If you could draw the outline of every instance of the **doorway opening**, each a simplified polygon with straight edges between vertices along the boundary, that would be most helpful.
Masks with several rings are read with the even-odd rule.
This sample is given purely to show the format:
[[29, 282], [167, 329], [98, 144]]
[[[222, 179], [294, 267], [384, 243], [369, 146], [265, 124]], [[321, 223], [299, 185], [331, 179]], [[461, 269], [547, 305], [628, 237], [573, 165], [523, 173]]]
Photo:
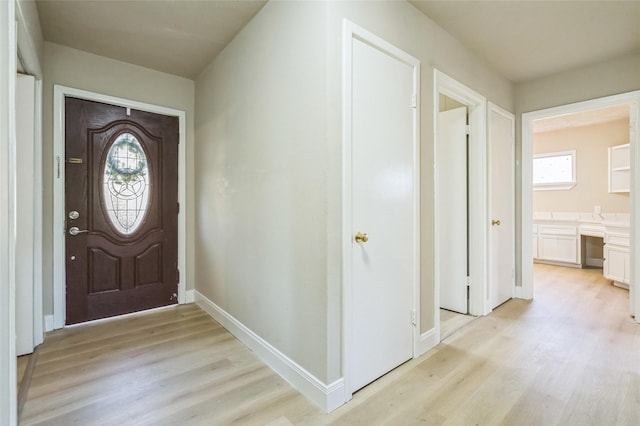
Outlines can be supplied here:
[[[441, 307], [464, 314], [476, 316], [486, 315], [490, 310], [487, 298], [487, 267], [488, 257], [486, 248], [488, 240], [487, 224], [487, 174], [486, 163], [487, 155], [486, 134], [486, 99], [476, 92], [439, 71], [435, 70], [434, 116], [435, 140], [434, 146], [435, 218], [434, 236], [435, 242], [435, 282], [434, 315], [438, 342], [442, 340]], [[442, 300], [454, 297], [457, 307], [450, 307], [447, 302], [442, 306]]]
[[438, 190], [441, 195], [437, 208], [440, 219], [440, 237], [438, 241], [441, 275], [448, 278], [441, 282], [439, 302], [440, 312], [440, 339], [443, 340], [463, 326], [472, 318], [469, 314], [469, 207], [469, 180], [468, 176], [469, 160], [469, 112], [467, 106], [444, 94], [439, 94], [439, 100], [437, 146], [436, 156], [437, 160]]
[[[630, 184], [629, 103], [534, 120], [533, 125], [533, 233], [534, 262], [566, 267], [598, 269], [602, 275], [614, 285], [629, 289], [629, 223], [630, 211], [629, 194]], [[534, 286], [537, 279], [534, 271]]]
[[[522, 157], [522, 298], [532, 298], [534, 289], [534, 261], [578, 268], [587, 267], [602, 268], [602, 273], [606, 278], [622, 287], [634, 282], [634, 264], [637, 253], [637, 234], [635, 230], [638, 212], [634, 190], [638, 164], [637, 149], [640, 91], [523, 114]], [[629, 312], [634, 316], [640, 304], [632, 283], [629, 290]], [[562, 139], [562, 145], [551, 145], [556, 139]], [[586, 149], [591, 139], [592, 149]]]

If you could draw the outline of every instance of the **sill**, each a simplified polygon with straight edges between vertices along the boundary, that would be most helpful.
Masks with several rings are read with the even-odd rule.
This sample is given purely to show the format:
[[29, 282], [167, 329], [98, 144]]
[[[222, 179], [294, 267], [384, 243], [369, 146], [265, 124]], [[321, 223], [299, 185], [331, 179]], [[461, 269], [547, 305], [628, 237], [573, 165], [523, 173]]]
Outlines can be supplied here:
[[543, 191], [566, 190], [570, 190], [577, 185], [574, 181], [570, 183], [547, 184], [534, 184], [533, 186], [533, 190], [536, 191]]

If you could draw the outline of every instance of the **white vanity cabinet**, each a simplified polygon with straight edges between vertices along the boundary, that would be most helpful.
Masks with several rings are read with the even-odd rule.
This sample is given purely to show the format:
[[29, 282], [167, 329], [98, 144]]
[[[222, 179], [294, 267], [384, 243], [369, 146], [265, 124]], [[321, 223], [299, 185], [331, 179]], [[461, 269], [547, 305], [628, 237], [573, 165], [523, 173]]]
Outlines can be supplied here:
[[537, 260], [575, 264], [580, 264], [578, 244], [579, 242], [578, 227], [574, 225], [538, 224], [537, 229]]
[[607, 279], [611, 279], [615, 285], [628, 289], [630, 281], [630, 257], [628, 228], [619, 228], [608, 229], [605, 235], [603, 274]]
[[533, 257], [534, 259], [538, 259], [538, 225], [534, 224], [533, 227], [533, 235], [532, 239], [533, 245], [532, 249], [533, 251]]

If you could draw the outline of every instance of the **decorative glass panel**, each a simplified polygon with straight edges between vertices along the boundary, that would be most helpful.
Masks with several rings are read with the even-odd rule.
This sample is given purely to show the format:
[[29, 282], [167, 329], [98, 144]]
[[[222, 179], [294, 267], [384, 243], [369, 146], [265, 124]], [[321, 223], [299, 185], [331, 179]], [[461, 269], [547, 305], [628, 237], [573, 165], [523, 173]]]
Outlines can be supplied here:
[[119, 136], [110, 148], [106, 158], [103, 176], [104, 200], [107, 216], [116, 230], [125, 235], [130, 235], [138, 229], [144, 218], [149, 205], [149, 183], [150, 179], [147, 159], [143, 149], [136, 137], [129, 133], [124, 133]]

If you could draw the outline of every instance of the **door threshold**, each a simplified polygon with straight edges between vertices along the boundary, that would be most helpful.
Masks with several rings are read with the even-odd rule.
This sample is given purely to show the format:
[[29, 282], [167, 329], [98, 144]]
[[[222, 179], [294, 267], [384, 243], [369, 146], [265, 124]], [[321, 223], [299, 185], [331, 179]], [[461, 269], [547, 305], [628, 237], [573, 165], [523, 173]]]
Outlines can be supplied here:
[[163, 310], [176, 308], [180, 304], [176, 303], [175, 304], [157, 307], [135, 312], [103, 318], [92, 320], [74, 324], [66, 325], [65, 324], [64, 328], [75, 328], [87, 325], [92, 325], [96, 324], [109, 322], [115, 320], [119, 320], [142, 315]]

